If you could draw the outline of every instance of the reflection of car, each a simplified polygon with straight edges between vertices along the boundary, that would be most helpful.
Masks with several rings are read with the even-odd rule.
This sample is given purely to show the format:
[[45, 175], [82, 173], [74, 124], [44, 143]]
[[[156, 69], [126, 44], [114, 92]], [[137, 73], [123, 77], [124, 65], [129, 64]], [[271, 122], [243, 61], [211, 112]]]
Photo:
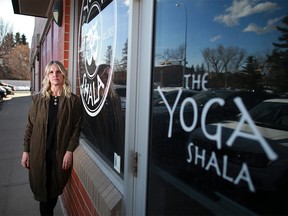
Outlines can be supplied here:
[[[192, 97], [199, 93], [196, 91], [186, 89], [182, 89], [182, 92], [176, 105], [176, 98], [178, 94], [179, 90], [162, 91], [168, 105], [167, 105], [156, 90], [153, 95], [152, 108], [152, 130], [151, 130], [153, 142], [157, 143], [157, 145], [153, 145], [155, 149], [152, 150], [158, 160], [166, 160], [168, 158], [176, 158], [174, 147], [178, 143], [182, 143], [186, 141], [189, 137], [189, 133], [185, 132], [181, 127], [179, 117], [180, 110], [182, 102], [188, 97]], [[169, 106], [169, 109], [172, 109], [175, 104], [175, 109], [173, 110], [173, 114], [169, 112], [167, 106]], [[171, 128], [172, 136], [168, 138], [169, 128]]]
[[[288, 202], [287, 196], [288, 192], [288, 99], [270, 99], [264, 101], [256, 106], [247, 113], [241, 113], [238, 121], [224, 121], [220, 123], [209, 124], [198, 128], [191, 132], [189, 142], [188, 152], [193, 158], [187, 165], [190, 171], [186, 175], [191, 177], [200, 175], [194, 171], [202, 168], [202, 175], [204, 173], [209, 173], [209, 179], [202, 179], [202, 185], [204, 181], [213, 182], [213, 190], [227, 198], [231, 199], [235, 202], [245, 205], [260, 214], [288, 214], [287, 206]], [[196, 154], [203, 156], [199, 163], [196, 163]], [[213, 156], [213, 165], [208, 169], [208, 165], [211, 161]], [[243, 176], [237, 180], [237, 176], [243, 171]], [[213, 137], [216, 133], [219, 135]], [[205, 166], [201, 167], [201, 163]], [[220, 148], [219, 141], [221, 142]]]
[[[174, 104], [179, 91], [180, 90], [171, 90], [173, 91], [163, 92], [163, 93], [167, 102], [171, 108]], [[198, 91], [190, 90], [186, 89], [182, 89], [182, 92], [178, 102], [177, 105], [179, 107], [185, 98], [194, 96], [195, 95], [199, 93]], [[166, 106], [165, 105], [163, 98], [158, 94], [155, 94], [160, 96], [156, 96], [158, 97], [152, 96], [155, 98], [152, 103], [152, 105], [154, 108], [162, 106]]]
[[[240, 97], [248, 110], [255, 106], [257, 104], [264, 100], [273, 97], [269, 94], [264, 92], [236, 91], [238, 90], [212, 90], [199, 92], [184, 89], [174, 110], [172, 110], [179, 90], [163, 93], [169, 105], [168, 108], [161, 97], [153, 101], [152, 106], [153, 122], [153, 126], [160, 129], [155, 135], [160, 139], [165, 140], [169, 134], [169, 141], [174, 140], [173, 142], [178, 142], [186, 138], [187, 133], [182, 128], [180, 120], [180, 111], [182, 103], [185, 99], [190, 97], [190, 99], [195, 101], [196, 109], [191, 106], [188, 102], [183, 109], [183, 113], [182, 113], [185, 124], [189, 126], [192, 125], [193, 120], [197, 117], [196, 126], [200, 126], [200, 122], [203, 109], [206, 103], [213, 98], [222, 98], [226, 103], [222, 106], [215, 104], [210, 107], [205, 120], [206, 123], [218, 122], [222, 120], [234, 120], [239, 112], [240, 112], [234, 101], [234, 97]], [[181, 137], [177, 136], [180, 134]], [[169, 133], [169, 128], [171, 129]]]
[[[177, 95], [178, 97], [179, 90], [174, 90], [166, 92], [163, 92], [163, 97], [164, 95], [166, 102], [169, 104], [165, 104], [164, 99], [159, 95], [152, 103], [152, 107], [153, 121], [156, 123], [157, 127], [161, 126], [165, 131], [169, 125], [170, 117], [172, 118], [173, 117], [173, 123], [176, 125], [173, 125], [174, 131], [175, 133], [175, 131], [180, 129], [179, 114], [181, 106], [181, 104], [186, 98], [191, 97], [192, 97], [198, 94], [198, 92], [196, 91], [186, 89], [182, 89], [181, 95], [180, 96], [178, 100], [176, 101]], [[175, 110], [173, 110], [173, 115], [172, 117], [172, 113], [171, 112], [170, 114], [168, 109], [172, 110], [174, 105], [175, 105]]]
[[[240, 91], [236, 90], [213, 90], [197, 92], [198, 91], [186, 90], [184, 89], [175, 108], [173, 111], [173, 133], [177, 132], [182, 129], [180, 123], [180, 117], [179, 115], [182, 102], [187, 98], [190, 97], [194, 100], [197, 107], [196, 109], [191, 107], [190, 103], [186, 103], [183, 109], [183, 117], [186, 125], [191, 125], [195, 117], [197, 117], [196, 125], [200, 126], [201, 117], [203, 109], [206, 103], [212, 99], [217, 98], [224, 100], [225, 104], [222, 106], [216, 103], [211, 106], [209, 110], [205, 119], [205, 123], [209, 123], [218, 122], [224, 120], [232, 120], [236, 118], [240, 111], [233, 100], [237, 97], [240, 97], [248, 110], [264, 100], [273, 97], [273, 95], [265, 92]], [[152, 105], [154, 110], [152, 110], [155, 124], [163, 130], [166, 130], [166, 134], [167, 136], [169, 123], [171, 114], [167, 108], [172, 109], [174, 104], [179, 90], [175, 90], [170, 92], [165, 92], [164, 95], [169, 105], [168, 108], [161, 97], [153, 101]]]
[[114, 85], [114, 87], [116, 94], [120, 97], [121, 101], [121, 106], [123, 111], [125, 112], [126, 110], [126, 85]]
[[274, 97], [274, 95], [264, 92], [243, 91], [235, 90], [211, 90], [207, 91], [203, 91], [193, 97], [197, 105], [198, 109], [198, 125], [200, 125], [200, 119], [203, 108], [208, 101], [214, 98], [220, 98], [224, 100], [225, 104], [221, 107], [218, 103], [211, 106], [208, 113], [206, 117], [206, 123], [218, 122], [222, 120], [234, 120], [237, 115], [240, 112], [237, 106], [235, 105], [234, 98], [239, 97], [241, 98], [247, 110], [251, 109], [256, 105], [264, 100]]

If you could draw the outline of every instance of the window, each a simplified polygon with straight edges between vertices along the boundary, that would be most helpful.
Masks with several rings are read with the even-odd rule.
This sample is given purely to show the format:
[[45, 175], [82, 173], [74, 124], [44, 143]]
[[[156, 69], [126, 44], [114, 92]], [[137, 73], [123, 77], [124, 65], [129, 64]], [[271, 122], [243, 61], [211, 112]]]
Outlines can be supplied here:
[[84, 120], [82, 134], [83, 137], [91, 146], [119, 175], [123, 176], [125, 120], [126, 94], [127, 52], [128, 18], [128, 5], [123, 1], [114, 1], [110, 0], [102, 1], [83, 1], [81, 12], [79, 35], [79, 67], [80, 87], [81, 97], [84, 109]]
[[288, 28], [288, 2], [281, 0], [265, 1], [227, 0], [223, 1], [197, 0], [160, 0], [155, 2], [154, 39], [154, 58], [151, 104], [148, 184], [147, 215], [207, 215], [287, 214], [288, 172], [288, 128], [287, 124], [288, 62], [287, 38], [285, 34]]

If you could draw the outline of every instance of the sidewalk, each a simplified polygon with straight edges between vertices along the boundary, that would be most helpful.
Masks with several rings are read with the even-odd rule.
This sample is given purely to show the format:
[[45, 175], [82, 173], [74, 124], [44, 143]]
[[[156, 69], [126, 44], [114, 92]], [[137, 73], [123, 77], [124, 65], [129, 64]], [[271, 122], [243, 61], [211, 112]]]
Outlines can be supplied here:
[[[0, 216], [34, 216], [40, 215], [39, 210], [39, 204], [33, 197], [33, 195], [30, 189], [28, 177], [28, 170], [25, 169], [20, 165], [23, 147], [23, 139], [27, 116], [31, 101], [30, 92], [18, 92], [16, 91], [14, 96], [10, 96], [1, 103], [0, 104], [0, 176]], [[60, 203], [60, 198], [54, 212], [54, 216], [63, 216], [63, 214]]]

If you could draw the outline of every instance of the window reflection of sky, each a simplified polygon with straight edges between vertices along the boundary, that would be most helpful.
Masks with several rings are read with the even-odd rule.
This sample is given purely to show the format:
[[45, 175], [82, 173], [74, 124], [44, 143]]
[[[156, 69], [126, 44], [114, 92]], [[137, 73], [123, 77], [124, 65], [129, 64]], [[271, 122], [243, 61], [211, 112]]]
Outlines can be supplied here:
[[122, 1], [117, 1], [119, 2], [117, 6], [118, 14], [118, 25], [117, 34], [116, 53], [116, 60], [120, 61], [122, 57], [122, 50], [127, 39], [128, 35], [128, 7], [129, 1], [127, 0], [120, 0]]
[[[156, 7], [156, 54], [162, 53], [164, 49], [175, 49], [184, 44], [185, 38], [185, 11], [184, 6], [186, 6], [187, 12], [187, 66], [204, 63], [201, 52], [206, 48], [215, 48], [219, 45], [230, 46], [237, 46], [244, 49], [250, 54], [255, 54], [261, 52], [267, 52], [273, 49], [272, 42], [277, 42], [280, 34], [274, 27], [278, 25], [282, 25], [281, 19], [286, 15], [285, 6], [287, 9], [288, 1], [283, 0], [263, 1], [237, 0], [223, 0], [219, 1], [209, 0], [158, 0]], [[156, 65], [160, 63], [156, 58]], [[177, 2], [180, 6], [176, 7]]]
[[[126, 1], [114, 1], [112, 6], [106, 7], [101, 13], [101, 26], [102, 24], [101, 32], [97, 32], [96, 29], [93, 34], [93, 39], [91, 36], [90, 39], [95, 43], [94, 45], [90, 43], [88, 46], [92, 46], [91, 49], [95, 52], [98, 48], [93, 46], [97, 45], [96, 40], [100, 40], [99, 35], [97, 39], [97, 34], [101, 34], [101, 49], [98, 54], [99, 59], [98, 59], [97, 63], [101, 64], [105, 63], [105, 57], [108, 47], [108, 46], [112, 46], [112, 50], [115, 51], [115, 56], [116, 60], [121, 60], [122, 56], [122, 50], [127, 39], [128, 25], [128, 5]], [[83, 35], [89, 34], [89, 31], [93, 31], [98, 26], [100, 22], [97, 23], [95, 17], [93, 23], [85, 24], [82, 26]], [[113, 45], [114, 40], [116, 40], [115, 47]], [[117, 19], [117, 26], [114, 25]], [[113, 37], [116, 32], [116, 38]]]

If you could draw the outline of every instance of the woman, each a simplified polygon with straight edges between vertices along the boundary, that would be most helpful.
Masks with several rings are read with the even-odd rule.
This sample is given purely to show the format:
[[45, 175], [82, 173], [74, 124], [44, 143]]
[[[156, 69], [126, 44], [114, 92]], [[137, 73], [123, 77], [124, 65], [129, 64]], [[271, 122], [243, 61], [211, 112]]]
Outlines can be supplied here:
[[30, 186], [36, 200], [40, 202], [40, 211], [41, 215], [53, 215], [53, 211], [57, 203], [58, 197], [62, 193], [70, 175], [73, 159], [73, 152], [79, 144], [79, 138], [82, 121], [81, 101], [75, 94], [71, 93], [70, 85], [65, 68], [59, 61], [52, 61], [45, 67], [45, 75], [40, 93], [33, 96], [32, 104], [28, 116], [28, 120], [24, 137], [24, 151], [22, 156], [21, 165], [25, 168], [29, 169], [29, 174]]

